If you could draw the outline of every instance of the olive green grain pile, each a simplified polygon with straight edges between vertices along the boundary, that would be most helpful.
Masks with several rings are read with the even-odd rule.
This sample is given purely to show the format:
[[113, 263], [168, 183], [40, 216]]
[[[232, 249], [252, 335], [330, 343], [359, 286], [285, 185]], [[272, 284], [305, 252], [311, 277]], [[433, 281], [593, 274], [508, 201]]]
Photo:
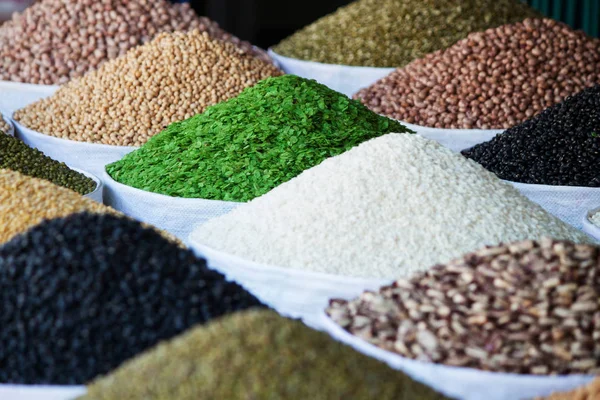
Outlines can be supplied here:
[[29, 176], [47, 180], [57, 185], [71, 189], [82, 195], [90, 193], [95, 190], [96, 184], [93, 180], [78, 172], [71, 169], [66, 165], [47, 156], [38, 150], [30, 147], [18, 139], [7, 135], [0, 135], [0, 168], [17, 171]]
[[76, 141], [125, 146], [140, 146], [171, 123], [185, 119], [204, 111], [207, 107], [234, 97], [244, 89], [267, 77], [282, 75], [281, 71], [272, 65], [247, 53], [231, 43], [213, 39], [205, 32], [196, 30], [186, 33], [162, 33], [149, 43], [132, 49], [123, 56], [103, 64], [100, 68], [62, 86], [55, 94], [17, 111], [14, 118], [28, 128], [52, 136]]
[[449, 47], [469, 34], [506, 24], [521, 21], [528, 17], [536, 17], [537, 13], [518, 0], [358, 0], [321, 19], [297, 32], [274, 47], [275, 52], [284, 56], [326, 63], [359, 66], [388, 67], [401, 67], [418, 58], [435, 51]]
[[29, 177], [18, 172], [0, 168], [0, 243], [4, 243], [16, 235], [25, 231], [35, 225], [39, 224], [42, 220], [63, 217], [73, 213], [86, 211], [98, 213], [110, 212], [117, 213], [112, 209], [107, 207], [66, 188], [58, 186], [48, 181], [36, 178]]
[[84, 399], [91, 400], [128, 399], [181, 400], [222, 399], [302, 399], [319, 400], [342, 399], [413, 399], [426, 400], [444, 398], [430, 389], [377, 361], [360, 354], [330, 338], [326, 334], [312, 330], [301, 323], [281, 317], [271, 311], [250, 310], [233, 314], [194, 329], [171, 341], [160, 345], [126, 363], [110, 375], [92, 383]]

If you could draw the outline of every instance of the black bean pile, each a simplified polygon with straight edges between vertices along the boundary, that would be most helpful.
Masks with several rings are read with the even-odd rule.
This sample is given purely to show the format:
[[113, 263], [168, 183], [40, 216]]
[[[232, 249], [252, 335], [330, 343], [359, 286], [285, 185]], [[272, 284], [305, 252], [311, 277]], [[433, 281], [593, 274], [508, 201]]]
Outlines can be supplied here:
[[33, 177], [47, 180], [57, 185], [71, 189], [82, 195], [90, 193], [96, 188], [96, 184], [93, 180], [82, 174], [69, 168], [66, 164], [55, 160], [45, 155], [40, 151], [30, 147], [18, 139], [7, 135], [0, 135], [0, 169], [8, 169], [20, 172], [26, 175]]
[[0, 247], [0, 383], [27, 384], [81, 384], [112, 370], [126, 360], [163, 340], [168, 339], [197, 324], [231, 312], [261, 305], [259, 301], [237, 284], [228, 282], [219, 272], [208, 269], [204, 260], [196, 258], [190, 251], [177, 247], [154, 230], [145, 228], [135, 221], [113, 216], [82, 213], [44, 222]]
[[463, 151], [463, 155], [476, 161], [503, 179], [522, 183], [571, 186], [600, 187], [600, 85], [596, 85], [568, 98], [561, 103], [546, 109], [540, 114], [510, 129], [491, 140]]

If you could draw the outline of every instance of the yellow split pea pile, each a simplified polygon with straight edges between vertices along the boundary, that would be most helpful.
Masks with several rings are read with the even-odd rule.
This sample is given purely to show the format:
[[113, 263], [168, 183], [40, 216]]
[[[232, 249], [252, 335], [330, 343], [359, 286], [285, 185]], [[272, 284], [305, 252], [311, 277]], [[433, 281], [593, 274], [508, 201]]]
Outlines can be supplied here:
[[171, 123], [189, 118], [204, 111], [207, 107], [236, 96], [244, 89], [270, 76], [278, 76], [283, 73], [272, 65], [245, 52], [233, 44], [213, 39], [206, 33], [195, 30], [187, 33], [162, 34], [148, 44], [132, 49], [124, 56], [104, 64], [100, 69], [68, 83], [51, 96], [17, 111], [14, 118], [28, 128], [45, 134], [76, 141], [126, 146], [140, 146]]

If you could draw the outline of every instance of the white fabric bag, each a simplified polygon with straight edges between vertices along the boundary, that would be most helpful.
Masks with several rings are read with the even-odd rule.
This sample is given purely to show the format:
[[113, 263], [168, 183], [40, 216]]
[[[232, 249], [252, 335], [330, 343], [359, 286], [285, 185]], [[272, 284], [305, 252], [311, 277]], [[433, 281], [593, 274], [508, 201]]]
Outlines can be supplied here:
[[245, 260], [207, 247], [190, 237], [188, 241], [189, 246], [197, 255], [206, 259], [209, 267], [217, 270], [224, 274], [228, 279], [236, 281], [250, 291], [258, 298], [281, 314], [294, 318], [300, 318], [308, 325], [321, 330], [321, 313], [328, 305], [330, 299], [335, 298], [352, 299], [367, 290], [375, 290], [386, 284], [390, 284], [394, 280], [370, 279], [356, 278], [264, 265]]
[[73, 400], [81, 396], [85, 395], [87, 391], [85, 386], [67, 386], [35, 385], [18, 385], [0, 384], [0, 399], [5, 400]]
[[41, 151], [46, 155], [56, 160], [61, 161], [72, 167], [81, 169], [97, 176], [102, 176], [105, 165], [119, 160], [125, 155], [137, 149], [137, 147], [129, 146], [116, 146], [73, 141], [55, 137], [37, 132], [23, 126], [17, 122], [13, 120], [16, 130], [17, 137], [30, 146], [36, 148]]
[[393, 72], [395, 68], [362, 67], [320, 63], [311, 61], [306, 61], [282, 56], [269, 49], [269, 54], [276, 62], [284, 72], [306, 78], [313, 79], [333, 89], [350, 97], [361, 89], [369, 86], [377, 81]]
[[0, 81], [0, 111], [4, 112], [7, 115], [11, 115], [17, 110], [43, 98], [47, 97], [55, 93], [59, 86], [41, 85], [30, 84], [6, 81]]
[[510, 400], [531, 399], [538, 396], [547, 396], [555, 392], [569, 391], [589, 383], [596, 377], [592, 375], [540, 376], [490, 372], [470, 368], [454, 367], [408, 359], [397, 354], [383, 350], [349, 333], [334, 322], [323, 312], [321, 315], [322, 325], [329, 334], [338, 341], [349, 345], [359, 352], [384, 362], [394, 369], [402, 371], [414, 379], [427, 385], [447, 396], [461, 400]]
[[519, 183], [510, 181], [505, 181], [515, 187], [524, 195], [534, 202], [539, 204], [547, 211], [567, 223], [579, 229], [583, 229], [583, 222], [588, 211], [600, 204], [600, 188], [565, 186], [559, 186], [543, 185]]
[[104, 185], [104, 203], [125, 214], [135, 219], [155, 226], [172, 234], [185, 243], [194, 227], [211, 219], [227, 213], [242, 203], [211, 200], [173, 197], [141, 190], [116, 182], [107, 172], [103, 170], [102, 178]]
[[11, 120], [7, 117], [1, 113], [0, 112], [0, 116], [8, 126], [9, 127], [7, 132], [4, 133], [7, 134], [10, 136], [14, 136], [15, 132], [14, 131], [14, 126]]
[[595, 239], [600, 242], [600, 227], [596, 226], [591, 220], [592, 216], [599, 212], [600, 212], [600, 206], [586, 213], [585, 217], [583, 221], [583, 231]]
[[399, 120], [399, 122], [423, 137], [436, 141], [445, 147], [457, 152], [470, 148], [478, 144], [491, 140], [498, 134], [504, 132], [504, 129], [494, 129], [490, 130], [474, 129], [445, 129], [425, 127], [408, 123]]

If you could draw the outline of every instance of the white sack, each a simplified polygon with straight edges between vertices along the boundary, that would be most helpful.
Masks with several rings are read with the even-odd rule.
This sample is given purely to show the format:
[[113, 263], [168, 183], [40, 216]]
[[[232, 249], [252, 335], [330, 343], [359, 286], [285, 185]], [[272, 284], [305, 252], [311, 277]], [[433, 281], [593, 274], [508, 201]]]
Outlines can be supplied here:
[[129, 216], [140, 221], [153, 225], [174, 235], [185, 243], [194, 227], [211, 219], [227, 213], [242, 203], [211, 200], [173, 197], [141, 190], [116, 182], [104, 170], [101, 178], [104, 184], [104, 203]]
[[306, 78], [313, 79], [333, 89], [350, 97], [361, 89], [369, 86], [377, 81], [393, 72], [395, 68], [362, 67], [320, 63], [311, 61], [300, 60], [279, 55], [270, 49], [269, 54], [284, 72]]
[[591, 222], [592, 216], [599, 212], [600, 212], [600, 208], [596, 208], [586, 213], [583, 222], [583, 226], [582, 230], [589, 235], [600, 242], [600, 228]]
[[75, 141], [63, 139], [33, 131], [23, 126], [16, 121], [13, 121], [16, 129], [16, 133], [17, 137], [30, 146], [36, 148], [41, 151], [46, 155], [56, 160], [61, 161], [74, 168], [78, 168], [97, 176], [102, 176], [105, 165], [119, 160], [125, 155], [137, 149], [137, 147], [127, 146], [116, 146]]
[[461, 400], [512, 400], [529, 399], [539, 396], [546, 396], [556, 392], [569, 391], [589, 383], [596, 377], [591, 375], [550, 376], [540, 376], [490, 372], [469, 368], [454, 367], [408, 359], [396, 354], [383, 350], [349, 333], [334, 322], [323, 312], [321, 316], [322, 324], [327, 332], [337, 340], [347, 344], [364, 354], [384, 362], [394, 369], [402, 371], [414, 379], [427, 385], [447, 396]]
[[547, 211], [562, 220], [579, 229], [583, 229], [583, 222], [589, 210], [596, 207], [600, 204], [600, 188], [579, 187], [571, 186], [558, 186], [529, 184], [506, 181], [514, 186], [524, 195], [534, 202], [539, 204]]
[[0, 399], [5, 400], [72, 400], [86, 394], [86, 386], [60, 386], [38, 385], [18, 385], [0, 384]]
[[457, 152], [470, 148], [478, 144], [491, 140], [498, 134], [504, 132], [504, 129], [483, 130], [481, 129], [445, 129], [425, 127], [408, 123], [403, 121], [398, 121], [418, 134], [424, 137], [435, 141], [441, 144], [445, 147]]
[[43, 85], [39, 85], [5, 81], [0, 81], [0, 111], [4, 112], [7, 115], [11, 115], [19, 109], [36, 101], [49, 96], [58, 90], [58, 86]]
[[5, 132], [5, 134], [7, 134], [10, 136], [14, 136], [15, 134], [14, 130], [14, 126], [11, 120], [6, 116], [1, 113], [0, 114], [0, 118], [2, 118], [7, 125], [8, 123], [8, 132]]
[[293, 318], [300, 318], [308, 325], [317, 329], [321, 329], [321, 314], [332, 298], [352, 299], [367, 290], [376, 290], [385, 285], [389, 284], [394, 280], [368, 279], [356, 278], [263, 265], [245, 260], [238, 257], [215, 250], [201, 244], [190, 238], [188, 242], [191, 249], [199, 256], [206, 258], [209, 266], [221, 272], [230, 280], [234, 280], [250, 291], [258, 298], [281, 314]]

